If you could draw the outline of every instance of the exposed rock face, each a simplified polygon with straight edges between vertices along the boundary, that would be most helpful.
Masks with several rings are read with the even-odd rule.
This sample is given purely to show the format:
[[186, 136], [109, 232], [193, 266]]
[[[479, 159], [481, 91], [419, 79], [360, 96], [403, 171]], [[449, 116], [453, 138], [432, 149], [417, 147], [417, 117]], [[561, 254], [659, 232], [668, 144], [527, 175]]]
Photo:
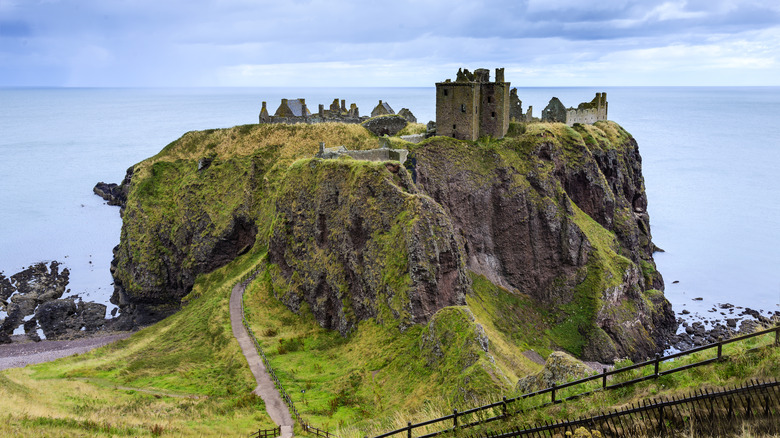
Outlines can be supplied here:
[[445, 306], [464, 304], [469, 282], [451, 224], [441, 207], [429, 198], [418, 194], [405, 169], [397, 164], [361, 163], [313, 159], [292, 167], [283, 182], [276, 203], [276, 216], [269, 245], [269, 261], [275, 265], [274, 292], [288, 307], [297, 312], [306, 304], [321, 326], [347, 334], [359, 321], [375, 317], [384, 322], [397, 321], [401, 328], [427, 321], [433, 313]]
[[78, 301], [71, 299], [58, 299], [42, 304], [36, 311], [35, 316], [47, 339], [58, 339], [76, 337], [82, 332], [92, 333], [103, 328], [105, 323], [106, 306], [98, 303]]
[[256, 182], [252, 176], [236, 169], [242, 165], [255, 170], [261, 160], [251, 162], [248, 158], [242, 163], [213, 161], [210, 166], [198, 170], [198, 162], [158, 162], [142, 175], [134, 174], [129, 198], [123, 214], [123, 227], [112, 265], [115, 287], [111, 302], [121, 307], [117, 329], [130, 329], [155, 322], [176, 311], [180, 306], [181, 299], [190, 292], [198, 274], [208, 272], [224, 265], [253, 247], [258, 229], [248, 210], [248, 201], [241, 196], [230, 197], [225, 193], [248, 193]]
[[10, 335], [21, 325], [30, 339], [40, 340], [37, 330], [41, 328], [46, 338], [51, 340], [76, 337], [103, 329], [106, 323], [105, 316], [106, 306], [97, 303], [78, 301], [74, 298], [60, 299], [65, 292], [69, 279], [69, 272], [67, 268], [60, 271], [58, 262], [52, 261], [48, 267], [45, 263], [39, 263], [7, 278], [0, 273], [0, 308], [6, 312], [6, 317], [0, 321], [0, 343], [11, 343]]
[[367, 121], [362, 123], [363, 126], [377, 136], [387, 135], [392, 136], [401, 131], [408, 123], [406, 119], [399, 115], [386, 115], [372, 118]]
[[[462, 240], [469, 269], [485, 276], [496, 284], [528, 294], [560, 315], [560, 323], [571, 324], [570, 333], [560, 336], [570, 338], [578, 333], [584, 340], [566, 346], [589, 360], [609, 361], [625, 355], [639, 360], [659, 350], [676, 326], [671, 308], [661, 293], [646, 292], [664, 287], [661, 277], [655, 270], [640, 160], [635, 140], [614, 123], [601, 122], [596, 126], [578, 127], [579, 131], [556, 125], [528, 125], [540, 131], [527, 134], [505, 149], [471, 148], [467, 144], [439, 137], [412, 151], [416, 159], [417, 185], [445, 208]], [[594, 325], [570, 319], [576, 307], [589, 316]], [[604, 242], [615, 239], [590, 225], [590, 218], [617, 236], [617, 241]], [[551, 132], [548, 127], [555, 127], [563, 132]]]
[[124, 207], [127, 201], [127, 196], [130, 189], [130, 184], [134, 167], [130, 167], [127, 171], [124, 179], [121, 184], [100, 182], [93, 188], [93, 192], [97, 195], [106, 200], [109, 205]]
[[539, 373], [527, 376], [521, 379], [517, 382], [516, 389], [521, 394], [529, 393], [548, 388], [555, 384], [559, 384], [565, 382], [570, 379], [577, 379], [586, 377], [593, 374], [593, 370], [581, 362], [565, 352], [555, 351], [550, 354], [547, 359], [544, 368]]

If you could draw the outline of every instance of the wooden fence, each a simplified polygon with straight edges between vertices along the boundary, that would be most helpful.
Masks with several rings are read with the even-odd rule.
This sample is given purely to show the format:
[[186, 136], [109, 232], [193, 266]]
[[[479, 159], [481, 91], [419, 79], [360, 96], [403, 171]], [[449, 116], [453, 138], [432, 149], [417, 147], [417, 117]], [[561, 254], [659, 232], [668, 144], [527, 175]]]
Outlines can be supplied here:
[[674, 436], [676, 432], [682, 431], [702, 436], [730, 436], [735, 432], [740, 432], [743, 425], [741, 420], [748, 420], [757, 423], [752, 429], [763, 434], [775, 434], [780, 432], [780, 423], [777, 418], [780, 407], [780, 382], [774, 380], [765, 382], [752, 381], [740, 387], [713, 392], [700, 390], [684, 398], [660, 398], [645, 401], [617, 410], [591, 417], [552, 423], [539, 424], [532, 427], [474, 436], [468, 438], [510, 438], [522, 436], [549, 437], [558, 434], [563, 436], [568, 432], [574, 432], [578, 427], [583, 427], [590, 431], [598, 431], [605, 437], [648, 436]]
[[[623, 368], [611, 370], [604, 369], [602, 373], [559, 385], [554, 384], [548, 388], [511, 398], [504, 397], [501, 401], [462, 411], [454, 410], [453, 414], [413, 424], [409, 421], [405, 427], [375, 436], [374, 438], [385, 438], [399, 434], [405, 434], [407, 438], [431, 438], [438, 435], [503, 419], [524, 410], [517, 407], [520, 401], [549, 394], [549, 401], [537, 406], [537, 408], [589, 395], [599, 391], [615, 389], [712, 363], [723, 359], [723, 346], [729, 344], [772, 333], [775, 334], [774, 347], [780, 346], [780, 323], [773, 328], [737, 337], [678, 353], [662, 356], [658, 354], [653, 359]], [[712, 358], [666, 370], [660, 370], [660, 363], [707, 350], [716, 350], [716, 355]], [[608, 378], [641, 369], [646, 367], [652, 367], [653, 371], [651, 374], [621, 382], [608, 384]], [[562, 390], [597, 381], [601, 383], [599, 387], [563, 397], [559, 397]], [[439, 430], [422, 435], [414, 435], [414, 430], [438, 423], [449, 423]]]
[[[297, 409], [289, 394], [285, 390], [258, 341], [246, 317], [243, 298], [243, 293], [241, 296], [241, 303], [242, 321], [244, 326], [253, 342], [256, 349], [262, 359], [266, 369], [274, 384], [291, 413], [304, 431], [323, 438], [338, 438], [325, 430], [317, 428], [306, 422]], [[241, 284], [244, 288], [260, 273], [259, 268], [244, 275], [236, 284]]]
[[279, 425], [277, 428], [269, 429], [260, 429], [256, 432], [252, 433], [248, 438], [273, 438], [277, 437], [281, 435], [281, 428]]

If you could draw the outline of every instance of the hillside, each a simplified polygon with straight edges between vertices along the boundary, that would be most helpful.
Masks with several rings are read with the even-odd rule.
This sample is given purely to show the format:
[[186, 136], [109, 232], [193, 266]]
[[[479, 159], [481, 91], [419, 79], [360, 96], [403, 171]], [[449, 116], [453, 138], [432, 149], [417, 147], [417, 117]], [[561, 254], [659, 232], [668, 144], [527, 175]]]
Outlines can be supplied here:
[[[122, 324], [129, 329], [174, 315], [106, 351], [6, 374], [19, 386], [14, 399], [27, 404], [31, 379], [76, 379], [86, 385], [128, 387], [205, 396], [219, 407], [196, 406], [202, 413], [212, 409], [213, 419], [188, 424], [169, 419], [165, 430], [203, 435], [210, 424], [269, 423], [257, 399], [245, 398], [252, 383], [229, 329], [226, 306], [231, 285], [249, 269], [261, 268], [261, 275], [247, 287], [246, 306], [252, 326], [301, 411], [315, 423], [334, 428], [388, 421], [393, 412], [421, 410], [437, 399], [460, 405], [512, 391], [518, 379], [541, 367], [531, 359], [561, 349], [585, 359], [609, 362], [622, 356], [638, 360], [658, 352], [676, 325], [655, 266], [638, 148], [633, 138], [616, 123], [600, 122], [592, 126], [552, 124], [513, 125], [508, 138], [470, 143], [437, 136], [415, 145], [393, 138], [393, 147], [406, 146], [411, 152], [406, 164], [312, 159], [320, 141], [353, 149], [377, 148], [380, 140], [358, 125], [248, 125], [227, 129], [188, 133], [152, 157], [132, 167], [128, 173], [121, 240], [114, 263], [115, 301], [120, 307]], [[57, 416], [85, 422], [72, 401], [63, 401]], [[126, 430], [150, 430], [155, 426], [142, 419], [117, 419]], [[14, 413], [12, 424], [26, 422]]]

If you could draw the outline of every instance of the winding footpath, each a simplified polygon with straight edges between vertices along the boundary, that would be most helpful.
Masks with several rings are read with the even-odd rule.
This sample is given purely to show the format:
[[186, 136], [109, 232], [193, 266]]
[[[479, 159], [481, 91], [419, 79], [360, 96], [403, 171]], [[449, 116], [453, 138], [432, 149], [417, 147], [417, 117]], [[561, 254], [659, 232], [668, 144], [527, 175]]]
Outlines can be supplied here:
[[229, 306], [233, 335], [237, 340], [256, 380], [257, 386], [253, 392], [264, 400], [268, 414], [275, 423], [281, 427], [281, 438], [292, 438], [294, 423], [288, 408], [285, 404], [270, 377], [243, 323], [241, 303], [245, 287], [243, 283], [237, 283], [232, 290]]

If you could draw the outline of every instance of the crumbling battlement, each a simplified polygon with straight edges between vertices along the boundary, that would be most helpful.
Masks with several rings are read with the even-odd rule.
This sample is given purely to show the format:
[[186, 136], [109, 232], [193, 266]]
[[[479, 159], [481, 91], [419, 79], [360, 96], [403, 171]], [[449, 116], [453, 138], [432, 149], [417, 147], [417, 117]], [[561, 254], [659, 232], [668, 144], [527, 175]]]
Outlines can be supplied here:
[[592, 124], [599, 121], [608, 119], [608, 105], [606, 92], [602, 93], [597, 93], [594, 99], [590, 102], [585, 102], [581, 103], [575, 108], [565, 108], [558, 98], [553, 97], [542, 112], [542, 122], [560, 122], [572, 126], [576, 123], [587, 124]]

